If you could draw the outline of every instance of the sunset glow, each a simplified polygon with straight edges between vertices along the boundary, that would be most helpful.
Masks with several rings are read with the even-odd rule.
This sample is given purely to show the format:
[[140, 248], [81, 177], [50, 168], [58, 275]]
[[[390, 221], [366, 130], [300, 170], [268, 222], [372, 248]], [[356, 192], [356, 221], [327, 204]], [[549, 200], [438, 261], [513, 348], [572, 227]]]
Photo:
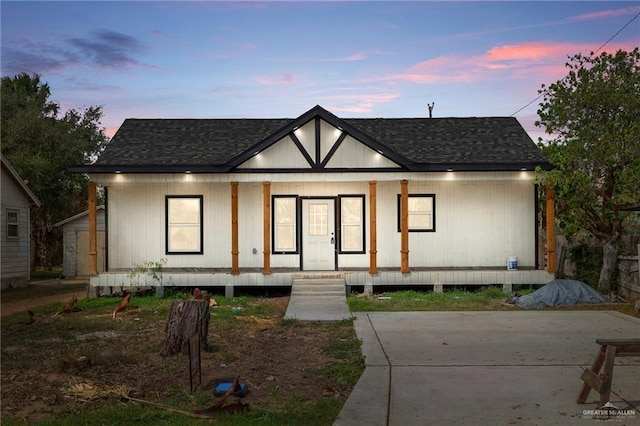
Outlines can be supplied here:
[[4, 77], [24, 72], [38, 75], [51, 86], [52, 98], [64, 109], [103, 105], [105, 132], [111, 137], [125, 118], [295, 118], [317, 104], [344, 118], [371, 117], [427, 117], [427, 104], [434, 102], [433, 117], [504, 116], [515, 115], [534, 140], [543, 133], [535, 127], [537, 102], [519, 111], [537, 97], [539, 88], [565, 76], [567, 59], [574, 54], [632, 49], [640, 44], [640, 2], [430, 2], [200, 2], [147, 1], [141, 2], [2, 2], [2, 45], [0, 66]]

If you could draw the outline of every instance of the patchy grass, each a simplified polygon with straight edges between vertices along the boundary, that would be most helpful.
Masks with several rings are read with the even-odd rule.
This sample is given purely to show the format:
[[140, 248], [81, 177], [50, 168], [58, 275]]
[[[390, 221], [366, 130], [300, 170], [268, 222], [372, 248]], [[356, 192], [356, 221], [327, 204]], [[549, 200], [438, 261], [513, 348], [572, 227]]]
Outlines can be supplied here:
[[363, 297], [359, 295], [349, 295], [347, 301], [351, 310], [355, 312], [376, 311], [461, 311], [484, 310], [511, 310], [517, 308], [504, 302], [508, 296], [499, 287], [484, 287], [476, 291], [472, 292], [460, 290], [448, 290], [441, 293], [431, 291], [425, 292], [410, 290], [390, 292]]
[[[113, 321], [111, 315], [121, 298], [113, 297], [80, 300], [75, 304], [81, 311], [53, 316], [63, 303], [58, 303], [34, 308], [36, 323], [26, 324], [27, 316], [22, 312], [4, 317], [1, 324], [2, 340], [1, 374], [2, 404], [2, 425], [118, 425], [133, 424], [200, 425], [208, 422], [165, 409], [126, 400], [125, 395], [187, 411], [199, 410], [213, 405], [218, 399], [213, 396], [213, 389], [217, 383], [239, 376], [249, 387], [248, 397], [228, 402], [242, 402], [252, 407], [250, 412], [221, 416], [215, 422], [222, 425], [281, 425], [285, 424], [326, 425], [332, 424], [364, 369], [364, 362], [351, 320], [334, 323], [313, 323], [282, 319], [289, 298], [227, 297], [213, 296], [220, 307], [211, 310], [208, 340], [210, 350], [201, 352], [202, 386], [196, 393], [189, 390], [188, 357], [181, 355], [165, 358], [158, 356], [172, 300], [189, 295], [175, 295], [169, 298], [133, 297], [128, 308]], [[73, 393], [78, 388], [99, 390], [99, 395]]]
[[[507, 302], [510, 295], [504, 293], [501, 287], [483, 287], [473, 292], [454, 289], [438, 293], [431, 291], [426, 292], [410, 290], [389, 292], [370, 295], [360, 295], [352, 294], [348, 296], [347, 302], [352, 312], [399, 311], [480, 311], [523, 310], [518, 306]], [[631, 316], [640, 317], [640, 312], [636, 312], [632, 303], [609, 303], [607, 304], [588, 304], [543, 308], [541, 310], [608, 310], [620, 312]], [[535, 290], [530, 287], [516, 290], [521, 295], [532, 293]]]

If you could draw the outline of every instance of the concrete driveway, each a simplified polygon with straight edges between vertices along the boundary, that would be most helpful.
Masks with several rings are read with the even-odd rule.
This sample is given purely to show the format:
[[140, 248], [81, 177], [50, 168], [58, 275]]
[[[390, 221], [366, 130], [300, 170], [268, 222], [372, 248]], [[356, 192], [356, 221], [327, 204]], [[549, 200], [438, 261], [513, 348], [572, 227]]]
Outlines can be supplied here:
[[[590, 416], [598, 407], [599, 394], [592, 390], [586, 404], [580, 405], [575, 402], [582, 383], [580, 379], [583, 369], [590, 367], [599, 349], [595, 338], [640, 338], [640, 319], [610, 311], [510, 311], [506, 312], [430, 312], [354, 313], [356, 333], [363, 343], [363, 352], [366, 358], [366, 370], [348, 399], [335, 424], [340, 426], [371, 425], [411, 426], [418, 425], [578, 425], [602, 424], [602, 420]], [[626, 414], [607, 421], [622, 425], [640, 424], [640, 358], [616, 358], [613, 379], [611, 403]]]

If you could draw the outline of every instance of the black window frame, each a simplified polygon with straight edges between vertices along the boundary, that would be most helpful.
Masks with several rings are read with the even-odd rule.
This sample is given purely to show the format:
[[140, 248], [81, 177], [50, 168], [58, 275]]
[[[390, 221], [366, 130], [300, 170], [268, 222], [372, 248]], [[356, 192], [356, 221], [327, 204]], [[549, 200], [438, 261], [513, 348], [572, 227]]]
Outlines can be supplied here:
[[[200, 255], [204, 254], [204, 214], [203, 195], [165, 195], [165, 255]], [[170, 250], [169, 243], [169, 201], [172, 199], [195, 199], [199, 200], [200, 214], [200, 230], [199, 234], [200, 250], [196, 251], [180, 251]]]
[[[338, 196], [338, 204], [337, 208], [338, 218], [337, 224], [338, 242], [339, 243], [338, 250], [339, 254], [366, 254], [366, 198], [364, 194], [343, 194]], [[362, 215], [361, 219], [362, 233], [362, 247], [358, 250], [348, 250], [343, 248], [342, 209], [342, 199], [355, 198], [361, 199], [362, 203]]]
[[[300, 202], [298, 194], [273, 194], [271, 197], [271, 254], [278, 255], [300, 254]], [[277, 225], [275, 221], [276, 217], [276, 200], [285, 198], [293, 199], [294, 203], [294, 246], [295, 246], [293, 250], [282, 250], [276, 249], [276, 231]]]
[[[432, 226], [430, 229], [416, 228], [413, 229], [409, 226], [409, 232], [436, 232], [436, 194], [432, 193], [420, 193], [416, 194], [408, 194], [408, 198], [432, 198]], [[397, 232], [401, 232], [401, 194], [397, 194]]]

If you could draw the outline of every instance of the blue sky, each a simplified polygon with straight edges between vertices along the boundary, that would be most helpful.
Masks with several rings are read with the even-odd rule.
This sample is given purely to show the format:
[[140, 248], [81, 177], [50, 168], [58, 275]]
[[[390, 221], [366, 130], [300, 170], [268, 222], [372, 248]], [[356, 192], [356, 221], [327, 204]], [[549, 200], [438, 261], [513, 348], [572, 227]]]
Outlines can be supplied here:
[[[617, 33], [599, 52], [633, 48], [640, 45], [640, 16], [640, 2], [589, 1], [575, 2], [436, 2], [428, 1], [406, 2], [171, 2], [167, 1], [109, 2], [61, 2], [1, 1], [1, 72], [4, 77], [24, 72], [37, 74], [52, 87], [52, 98], [64, 109], [103, 105], [103, 125], [111, 136], [125, 118], [295, 118], [318, 103], [340, 117], [428, 117], [427, 103], [435, 102], [434, 117], [510, 116], [536, 98], [538, 89], [563, 77], [568, 56], [597, 50]], [[542, 134], [535, 126], [537, 102], [514, 114], [534, 139]]]

